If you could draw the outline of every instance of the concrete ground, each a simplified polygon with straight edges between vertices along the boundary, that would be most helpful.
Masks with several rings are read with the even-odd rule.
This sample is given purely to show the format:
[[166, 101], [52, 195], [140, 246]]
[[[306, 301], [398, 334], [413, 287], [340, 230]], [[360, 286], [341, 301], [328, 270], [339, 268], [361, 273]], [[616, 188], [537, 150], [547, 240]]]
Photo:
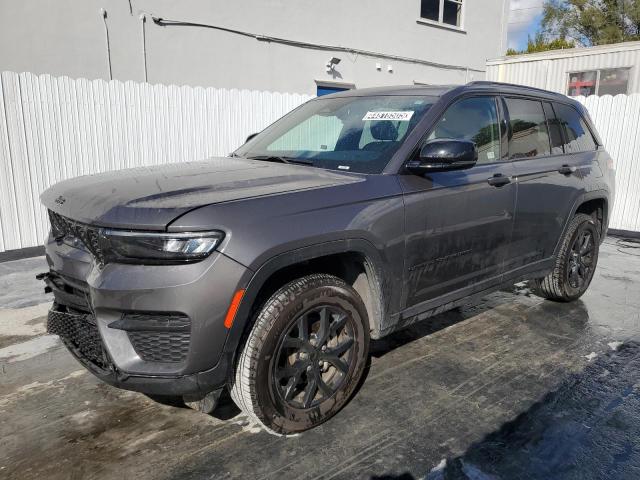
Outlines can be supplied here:
[[42, 257], [0, 264], [0, 478], [35, 479], [97, 478], [102, 479], [298, 478], [303, 479], [363, 478], [394, 479], [640, 479], [640, 263], [640, 250], [621, 247], [610, 237], [602, 247], [597, 274], [587, 294], [574, 304], [558, 304], [533, 296], [525, 284], [491, 295], [475, 306], [449, 312], [373, 344], [370, 372], [358, 394], [334, 419], [312, 431], [293, 437], [274, 437], [253, 426], [227, 401], [213, 417], [159, 404], [139, 394], [117, 390], [99, 382], [70, 356], [57, 339], [44, 333], [44, 320], [50, 299], [32, 276], [46, 268]]

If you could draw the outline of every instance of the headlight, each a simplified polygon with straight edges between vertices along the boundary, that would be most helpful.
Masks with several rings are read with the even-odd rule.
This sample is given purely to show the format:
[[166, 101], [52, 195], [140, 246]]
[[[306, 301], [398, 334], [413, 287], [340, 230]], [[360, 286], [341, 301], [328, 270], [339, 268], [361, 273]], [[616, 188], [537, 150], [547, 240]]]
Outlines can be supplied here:
[[223, 232], [217, 231], [185, 233], [153, 233], [106, 229], [102, 232], [106, 241], [105, 255], [110, 261], [121, 262], [146, 260], [156, 263], [168, 263], [199, 260], [208, 256], [219, 244], [224, 236]]

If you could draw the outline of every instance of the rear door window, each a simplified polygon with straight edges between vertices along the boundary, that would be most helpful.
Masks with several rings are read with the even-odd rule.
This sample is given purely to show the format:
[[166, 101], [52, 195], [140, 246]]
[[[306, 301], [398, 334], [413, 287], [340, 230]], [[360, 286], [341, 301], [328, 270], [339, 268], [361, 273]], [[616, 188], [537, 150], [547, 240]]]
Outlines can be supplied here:
[[564, 147], [563, 149], [564, 142], [561, 129], [562, 127], [554, 112], [552, 105], [546, 101], [543, 104], [551, 142], [551, 153], [555, 155], [564, 153]]
[[564, 147], [565, 153], [576, 153], [595, 150], [597, 146], [593, 137], [584, 120], [575, 108], [564, 104], [554, 103], [554, 109], [564, 132], [565, 143]]
[[540, 156], [550, 154], [550, 140], [543, 108], [541, 101], [525, 99], [511, 98], [506, 98], [505, 101], [508, 109], [510, 121], [509, 153], [511, 159], [516, 159]]

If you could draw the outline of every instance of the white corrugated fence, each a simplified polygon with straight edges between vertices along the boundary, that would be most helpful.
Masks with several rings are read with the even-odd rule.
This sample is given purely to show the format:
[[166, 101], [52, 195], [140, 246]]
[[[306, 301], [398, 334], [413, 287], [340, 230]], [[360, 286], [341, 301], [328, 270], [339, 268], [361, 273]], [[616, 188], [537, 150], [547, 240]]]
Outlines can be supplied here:
[[640, 156], [640, 94], [629, 95], [574, 97], [586, 106], [592, 118], [608, 152], [613, 158], [616, 171], [616, 187], [614, 208], [611, 215], [609, 227], [613, 229], [640, 232], [640, 164], [638, 160]]
[[228, 89], [181, 87], [129, 82], [77, 79], [25, 73], [2, 72], [0, 88], [0, 252], [20, 248], [41, 245], [48, 229], [45, 210], [39, 203], [39, 194], [54, 183], [71, 177], [122, 168], [202, 159], [213, 155], [226, 155], [241, 145], [248, 134], [259, 131], [292, 109], [311, 98], [307, 95]]
[[[128, 82], [61, 78], [25, 73], [2, 72], [0, 87], [0, 252], [42, 244], [48, 228], [45, 209], [39, 204], [39, 195], [44, 189], [61, 180], [81, 175], [122, 168], [202, 159], [210, 156], [227, 154], [242, 144], [247, 135], [260, 130], [311, 97], [297, 94], [156, 85]], [[615, 159], [617, 171], [616, 203], [611, 220], [611, 228], [640, 232], [640, 164], [634, 160], [640, 156], [640, 95], [620, 96], [579, 98], [588, 108], [609, 151]]]

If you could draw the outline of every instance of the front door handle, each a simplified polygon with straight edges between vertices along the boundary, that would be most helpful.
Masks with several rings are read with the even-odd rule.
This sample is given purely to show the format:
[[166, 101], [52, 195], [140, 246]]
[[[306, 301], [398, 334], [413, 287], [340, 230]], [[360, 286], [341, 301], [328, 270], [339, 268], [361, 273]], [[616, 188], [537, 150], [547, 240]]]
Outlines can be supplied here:
[[502, 174], [495, 174], [495, 175], [487, 179], [487, 182], [492, 186], [496, 187], [500, 187], [505, 185], [511, 183], [511, 178]]
[[558, 172], [564, 175], [569, 175], [576, 172], [577, 168], [574, 166], [570, 166], [565, 164], [561, 166], [558, 170]]

